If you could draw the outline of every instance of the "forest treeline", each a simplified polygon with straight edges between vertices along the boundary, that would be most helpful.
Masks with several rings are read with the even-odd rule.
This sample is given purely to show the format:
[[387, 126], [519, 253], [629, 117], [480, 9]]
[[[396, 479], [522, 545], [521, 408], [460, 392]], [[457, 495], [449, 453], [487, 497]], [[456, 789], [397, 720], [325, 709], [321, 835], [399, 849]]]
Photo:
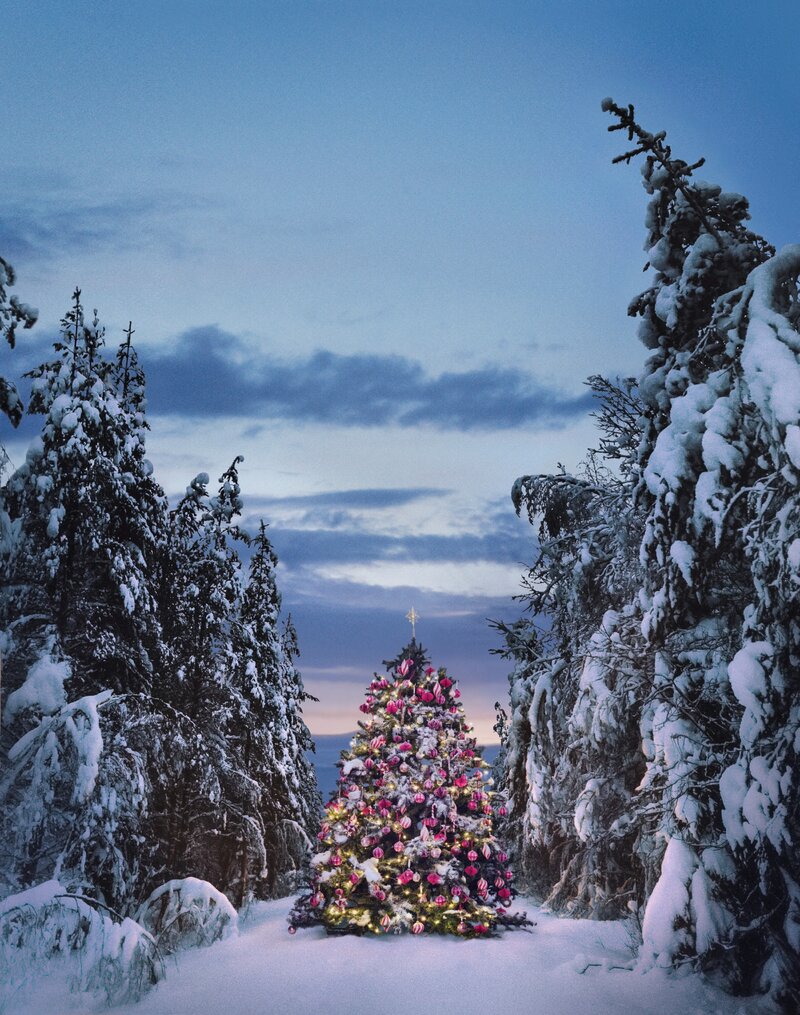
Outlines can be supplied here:
[[647, 203], [645, 251], [652, 282], [627, 309], [649, 354], [639, 381], [590, 378], [596, 397], [597, 444], [576, 474], [524, 475], [513, 486], [514, 505], [538, 527], [538, 553], [523, 582], [530, 615], [513, 624], [500, 624], [511, 671], [511, 716], [500, 716], [511, 817], [508, 830], [528, 885], [557, 910], [605, 919], [631, 913], [640, 921], [642, 963], [701, 968], [738, 994], [767, 991], [790, 1011], [800, 1006], [800, 495], [800, 301], [800, 246], [775, 249], [747, 227], [748, 201], [696, 178], [698, 168], [674, 157], [662, 134], [647, 133], [634, 119], [634, 109], [603, 103], [631, 145], [615, 162], [640, 160]]
[[[253, 535], [239, 526], [242, 507], [237, 457], [212, 489], [207, 474], [197, 475], [171, 507], [146, 457], [146, 383], [129, 330], [118, 350], [108, 350], [98, 315], [86, 316], [77, 290], [49, 359], [31, 371], [27, 411], [41, 426], [20, 467], [8, 468], [0, 494], [0, 613], [2, 668], [2, 776], [0, 780], [0, 870], [5, 894], [55, 878], [74, 895], [95, 901], [120, 916], [133, 915], [154, 890], [190, 876], [212, 883], [236, 905], [290, 891], [318, 822], [319, 800], [302, 705], [307, 696], [296, 664], [297, 642], [291, 618], [282, 616], [275, 557], [264, 522]], [[5, 260], [0, 263], [0, 325], [10, 346], [36, 313], [8, 293], [16, 279]], [[15, 426], [23, 415], [22, 399], [13, 383], [0, 382], [1, 407]]]

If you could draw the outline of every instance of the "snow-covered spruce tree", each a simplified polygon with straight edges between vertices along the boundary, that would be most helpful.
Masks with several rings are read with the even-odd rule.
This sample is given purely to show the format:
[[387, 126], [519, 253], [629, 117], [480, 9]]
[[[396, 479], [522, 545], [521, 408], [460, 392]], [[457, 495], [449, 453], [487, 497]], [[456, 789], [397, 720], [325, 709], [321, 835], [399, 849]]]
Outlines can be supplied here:
[[631, 501], [631, 474], [638, 444], [640, 405], [632, 382], [616, 384], [595, 376], [589, 381], [600, 403], [595, 414], [601, 437], [579, 474], [526, 476], [516, 481], [513, 492], [514, 505], [538, 525], [539, 553], [525, 580], [528, 602], [534, 616], [509, 626], [499, 625], [507, 643], [501, 653], [516, 663], [510, 676], [511, 716], [506, 745], [505, 786], [509, 799], [509, 822], [522, 877], [529, 887], [556, 909], [602, 918], [616, 917], [642, 896], [644, 876], [633, 849], [640, 832], [634, 791], [643, 772], [638, 717], [647, 682], [647, 663], [641, 652], [640, 613], [635, 597], [642, 577], [637, 555], [643, 520]]
[[639, 337], [652, 350], [640, 382], [648, 420], [638, 456], [637, 500], [647, 517], [641, 557], [645, 567], [643, 631], [656, 661], [653, 693], [642, 722], [648, 768], [641, 789], [658, 819], [655, 830], [666, 846], [644, 919], [643, 958], [663, 964], [693, 961], [716, 973], [736, 991], [766, 990], [793, 1011], [800, 1002], [800, 804], [797, 774], [800, 643], [796, 598], [800, 579], [800, 342], [797, 287], [800, 247], [788, 247], [779, 254], [746, 227], [747, 200], [695, 179], [696, 168], [673, 158], [663, 133], [652, 135], [635, 123], [633, 108], [603, 103], [635, 146], [615, 161], [644, 156], [643, 181], [649, 196], [646, 250], [655, 274], [652, 286], [632, 303], [629, 313], [641, 317]]
[[43, 416], [42, 434], [31, 445], [25, 463], [10, 476], [0, 496], [4, 536], [2, 544], [3, 592], [0, 607], [4, 631], [11, 632], [4, 656], [5, 691], [15, 691], [39, 656], [58, 651], [71, 663], [69, 698], [106, 689], [137, 692], [148, 687], [159, 651], [159, 631], [149, 575], [163, 538], [166, 503], [145, 456], [145, 422], [142, 404], [132, 404], [122, 391], [113, 363], [104, 356], [104, 333], [96, 317], [87, 323], [77, 289], [72, 307], [63, 320], [60, 339], [55, 344], [56, 358], [33, 370], [29, 413]]
[[228, 735], [242, 772], [253, 792], [244, 798], [250, 806], [243, 807], [233, 823], [229, 821], [225, 833], [235, 841], [232, 851], [238, 865], [238, 900], [241, 905], [251, 896], [272, 896], [283, 887], [281, 882], [286, 876], [301, 869], [318, 823], [320, 801], [314, 770], [305, 753], [313, 746], [301, 713], [306, 695], [294, 664], [296, 641], [290, 621], [282, 631], [281, 600], [276, 581], [277, 561], [263, 521], [251, 544], [253, 551], [237, 620], [232, 629], [233, 669], [231, 675], [232, 706]]
[[[15, 346], [17, 329], [20, 325], [25, 329], [32, 328], [38, 317], [38, 312], [20, 301], [16, 295], [9, 295], [7, 290], [15, 284], [16, 278], [13, 267], [0, 256], [0, 339], [4, 339], [12, 350]], [[9, 419], [13, 426], [17, 427], [23, 415], [23, 405], [15, 384], [0, 375], [0, 411]]]
[[[114, 364], [104, 357], [102, 329], [97, 321], [85, 322], [78, 292], [64, 321], [54, 360], [34, 370], [29, 412], [45, 416], [41, 435], [0, 493], [0, 615], [4, 674], [2, 743], [10, 761], [0, 787], [3, 809], [3, 873], [11, 885], [22, 887], [56, 875], [97, 894], [115, 908], [126, 908], [139, 880], [150, 749], [140, 731], [151, 719], [146, 695], [159, 654], [159, 635], [150, 578], [165, 523], [165, 501], [144, 455], [144, 406], [140, 392], [134, 405], [118, 383]], [[128, 385], [141, 390], [144, 381], [133, 362]], [[125, 702], [111, 692], [125, 692]]]
[[498, 927], [525, 925], [525, 917], [507, 912], [513, 896], [508, 858], [493, 835], [493, 807], [503, 805], [482, 779], [487, 764], [480, 756], [465, 718], [458, 688], [443, 669], [430, 668], [423, 649], [413, 641], [388, 665], [389, 677], [374, 677], [361, 708], [366, 715], [348, 751], [342, 753], [339, 790], [328, 804], [318, 838], [324, 850], [312, 859], [312, 881], [309, 893], [299, 899], [290, 917], [290, 929], [320, 923], [331, 933], [371, 933], [427, 932], [474, 936], [490, 934]]
[[221, 478], [218, 495], [208, 496], [208, 474], [197, 475], [170, 516], [170, 539], [162, 562], [160, 600], [165, 649], [164, 665], [155, 691], [175, 708], [191, 732], [187, 741], [176, 744], [176, 752], [170, 759], [170, 778], [157, 798], [154, 827], [165, 876], [172, 879], [193, 875], [226, 889], [225, 878], [232, 875], [231, 845], [226, 834], [229, 819], [238, 830], [242, 809], [254, 811], [258, 791], [241, 770], [226, 734], [236, 703], [230, 677], [234, 659], [231, 628], [241, 596], [240, 560], [234, 544], [243, 537], [235, 521], [241, 510], [237, 457]]

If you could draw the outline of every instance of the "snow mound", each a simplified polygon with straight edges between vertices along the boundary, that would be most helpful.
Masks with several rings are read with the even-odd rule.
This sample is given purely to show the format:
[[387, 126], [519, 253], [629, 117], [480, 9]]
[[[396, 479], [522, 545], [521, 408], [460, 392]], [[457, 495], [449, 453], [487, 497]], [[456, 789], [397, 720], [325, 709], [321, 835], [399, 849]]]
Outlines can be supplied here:
[[163, 954], [170, 954], [184, 949], [208, 945], [238, 932], [238, 914], [226, 896], [207, 881], [191, 877], [169, 881], [155, 890], [142, 905], [137, 914], [137, 921], [152, 934]]

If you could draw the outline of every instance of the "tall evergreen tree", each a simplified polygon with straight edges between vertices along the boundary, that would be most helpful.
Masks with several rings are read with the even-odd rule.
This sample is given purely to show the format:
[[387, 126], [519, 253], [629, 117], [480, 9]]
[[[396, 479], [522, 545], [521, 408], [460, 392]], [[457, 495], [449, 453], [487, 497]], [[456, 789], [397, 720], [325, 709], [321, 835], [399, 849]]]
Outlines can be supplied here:
[[[766, 991], [789, 1011], [800, 1003], [800, 891], [797, 756], [800, 701], [796, 676], [800, 649], [796, 607], [800, 570], [800, 340], [798, 309], [799, 245], [779, 252], [746, 227], [747, 201], [694, 177], [703, 160], [692, 165], [674, 158], [663, 133], [650, 134], [635, 121], [633, 108], [603, 103], [633, 144], [616, 162], [644, 156], [643, 181], [649, 195], [646, 249], [653, 282], [628, 308], [650, 353], [638, 386], [641, 410], [600, 415], [603, 455], [619, 446], [619, 481], [596, 483], [565, 477], [526, 477], [515, 486], [515, 497], [541, 525], [541, 555], [531, 574], [531, 602], [553, 621], [533, 659], [522, 641], [510, 647], [515, 668], [508, 773], [526, 857], [541, 857], [548, 844], [563, 856], [544, 887], [557, 904], [597, 912], [600, 899], [585, 896], [585, 877], [560, 877], [573, 862], [588, 870], [559, 813], [572, 819], [578, 841], [606, 849], [616, 840], [632, 846], [629, 890], [643, 915], [641, 960], [663, 966], [689, 963], [712, 973], [736, 992]], [[627, 438], [608, 441], [608, 427], [622, 423]], [[571, 771], [587, 781], [579, 795], [569, 788]], [[520, 796], [522, 754], [528, 783]], [[603, 802], [609, 787], [621, 806]], [[566, 754], [569, 769], [559, 768], [559, 752]]]
[[281, 600], [276, 581], [277, 560], [262, 521], [252, 544], [253, 551], [238, 619], [234, 629], [234, 655], [233, 689], [235, 706], [229, 724], [241, 771], [256, 791], [255, 798], [247, 797], [251, 807], [242, 809], [236, 834], [241, 865], [239, 891], [242, 903], [250, 893], [273, 895], [282, 878], [301, 868], [317, 822], [320, 803], [314, 771], [306, 753], [313, 746], [302, 716], [302, 705], [307, 696], [293, 663], [296, 646], [292, 626], [281, 632]]
[[536, 620], [500, 628], [507, 639], [504, 653], [516, 663], [510, 678], [512, 711], [508, 738], [505, 776], [522, 877], [553, 908], [596, 917], [617, 917], [642, 895], [645, 874], [633, 848], [640, 830], [634, 791], [643, 773], [637, 705], [643, 699], [647, 676], [646, 656], [637, 653], [641, 613], [635, 597], [642, 577], [637, 555], [643, 520], [630, 499], [631, 474], [638, 444], [640, 404], [631, 381], [616, 385], [598, 376], [589, 380], [598, 401], [597, 421], [602, 439], [578, 475], [528, 476], [518, 479], [513, 490], [514, 506], [538, 523], [539, 553], [525, 581], [529, 603]]
[[138, 691], [149, 686], [159, 643], [159, 631], [149, 575], [163, 537], [165, 502], [145, 455], [144, 435], [146, 426], [141, 407], [134, 409], [123, 400], [111, 362], [104, 357], [104, 332], [96, 317], [87, 321], [76, 289], [72, 307], [63, 320], [54, 360], [33, 369], [29, 412], [44, 417], [41, 435], [31, 446], [25, 463], [9, 478], [2, 493], [2, 509], [17, 538], [5, 540], [3, 613], [6, 626], [15, 624], [16, 639], [8, 657], [7, 674], [10, 691], [17, 687], [38, 653], [54, 640], [71, 664], [70, 695], [93, 693], [108, 687], [118, 691]]

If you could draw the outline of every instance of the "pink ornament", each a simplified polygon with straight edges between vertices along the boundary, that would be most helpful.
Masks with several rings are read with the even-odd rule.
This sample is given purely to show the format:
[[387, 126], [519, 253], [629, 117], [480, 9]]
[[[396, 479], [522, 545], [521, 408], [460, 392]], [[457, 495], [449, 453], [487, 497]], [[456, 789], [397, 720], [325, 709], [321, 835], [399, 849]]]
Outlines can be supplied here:
[[431, 748], [428, 752], [428, 757], [432, 759], [438, 757], [438, 750], [435, 748]]
[[424, 930], [424, 923], [418, 921], [413, 924], [412, 929], [412, 933], [417, 934], [421, 934]]
[[410, 869], [406, 869], [399, 875], [397, 879], [400, 884], [405, 885], [412, 881], [414, 876], [412, 871]]
[[441, 883], [442, 879], [436, 872], [432, 872], [427, 875], [427, 880], [429, 884], [434, 885]]
[[447, 904], [447, 899], [441, 895], [437, 895], [434, 900], [435, 904], [439, 906], [443, 906]]
[[441, 855], [441, 850], [435, 846], [434, 848], [430, 850], [430, 856], [434, 859], [438, 859]]
[[468, 925], [462, 921], [458, 924], [457, 929], [458, 933], [465, 934], [468, 930]]
[[507, 815], [507, 811], [506, 807], [502, 806], [498, 809], [498, 814], [501, 816], [505, 816]]
[[449, 688], [452, 684], [452, 682], [449, 678], [445, 677], [440, 680], [440, 686], [445, 689]]
[[360, 875], [359, 874], [354, 872], [350, 876], [350, 882], [354, 885], [358, 883], [360, 879]]
[[391, 715], [396, 714], [400, 709], [400, 703], [394, 700], [392, 700], [387, 703], [386, 708], [386, 712]]
[[407, 752], [412, 750], [412, 745], [409, 741], [405, 741], [398, 744], [397, 750], [403, 752]]
[[296, 934], [296, 929], [297, 929], [294, 925], [290, 925], [288, 928], [288, 932], [291, 936], [292, 935]]
[[504, 887], [499, 889], [497, 893], [498, 897], [504, 900], [509, 899], [511, 895], [510, 888]]
[[464, 873], [470, 877], [474, 877], [478, 873], [478, 869], [474, 865], [470, 865], [464, 868]]
[[504, 863], [508, 860], [508, 855], [504, 852], [500, 852], [497, 854], [497, 858], [500, 863]]
[[379, 859], [383, 858], [384, 854], [383, 849], [377, 846], [372, 852], [373, 858]]
[[468, 779], [466, 775], [462, 774], [455, 779], [454, 783], [457, 787], [462, 788], [466, 787], [468, 784]]
[[411, 826], [412, 822], [411, 818], [407, 815], [403, 815], [399, 822], [402, 828], [407, 829]]
[[374, 893], [374, 897], [379, 901], [384, 901], [386, 897], [386, 893], [381, 889], [377, 889]]
[[438, 824], [438, 819], [432, 817], [428, 817], [423, 820], [423, 825], [429, 828], [435, 828]]
[[427, 676], [431, 676], [436, 672], [434, 668], [430, 666], [425, 669], [425, 673]]
[[399, 664], [398, 671], [401, 676], [404, 677], [410, 672], [413, 667], [413, 661], [409, 659], [405, 659]]
[[478, 853], [474, 850], [470, 850], [468, 854], [468, 859], [471, 861], [476, 861], [478, 858]]
[[391, 923], [391, 920], [388, 914], [385, 914], [381, 919], [380, 924], [383, 930], [387, 931]]
[[373, 841], [370, 836], [363, 836], [360, 841], [361, 845], [366, 848], [372, 845]]
[[340, 866], [342, 862], [342, 858], [338, 855], [334, 855], [331, 859], [331, 864], [335, 867]]
[[374, 759], [370, 758], [367, 758], [364, 762], [365, 768], [370, 769], [372, 769], [375, 765]]
[[426, 798], [424, 793], [419, 792], [414, 795], [413, 799], [417, 803], [424, 803]]
[[467, 805], [469, 810], [475, 811], [479, 808], [476, 802], [472, 800], [470, 800]]
[[505, 884], [503, 877], [498, 875], [494, 880], [494, 884], [496, 888], [503, 888]]
[[404, 851], [405, 847], [403, 842], [398, 840], [393, 844], [393, 850], [397, 853], [401, 853]]
[[486, 895], [488, 891], [488, 883], [485, 879], [481, 878], [478, 882], [477, 887], [478, 894], [482, 896]]
[[487, 844], [483, 844], [482, 851], [484, 858], [489, 859], [491, 856], [491, 847]]

